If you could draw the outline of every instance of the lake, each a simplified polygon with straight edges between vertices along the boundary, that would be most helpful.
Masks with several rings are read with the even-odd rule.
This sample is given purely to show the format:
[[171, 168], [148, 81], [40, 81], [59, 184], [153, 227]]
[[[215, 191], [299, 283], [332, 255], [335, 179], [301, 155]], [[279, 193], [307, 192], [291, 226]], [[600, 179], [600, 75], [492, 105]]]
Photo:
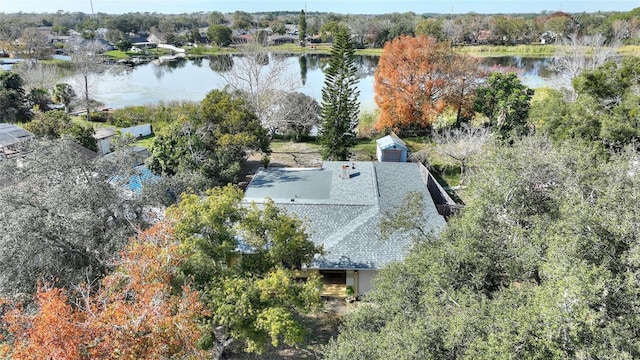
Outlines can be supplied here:
[[[161, 63], [157, 61], [135, 66], [110, 66], [105, 73], [90, 78], [91, 92], [90, 96], [112, 108], [152, 104], [173, 101], [201, 101], [210, 90], [224, 88], [225, 80], [219, 75], [228, 64], [230, 58], [213, 57], [194, 59], [179, 59]], [[291, 55], [286, 57], [291, 88], [306, 94], [321, 102], [321, 90], [324, 84], [324, 69], [328, 65], [329, 55], [308, 55], [304, 57]], [[511, 56], [505, 57], [484, 58], [482, 66], [488, 69], [505, 69], [518, 72], [523, 83], [533, 88], [544, 86], [555, 75], [549, 70], [550, 58], [528, 58]], [[373, 87], [373, 76], [379, 57], [375, 56], [356, 56], [356, 64], [358, 69], [361, 110], [370, 111], [376, 108]], [[75, 87], [79, 87], [81, 82], [71, 79], [66, 79]], [[234, 65], [239, 60], [233, 56]]]

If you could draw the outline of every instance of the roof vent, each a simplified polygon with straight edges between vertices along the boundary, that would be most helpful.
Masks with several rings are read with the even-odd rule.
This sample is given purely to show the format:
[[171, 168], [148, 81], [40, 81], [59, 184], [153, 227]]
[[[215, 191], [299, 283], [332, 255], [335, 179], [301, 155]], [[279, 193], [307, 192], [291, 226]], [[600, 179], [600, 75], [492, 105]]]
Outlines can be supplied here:
[[347, 164], [345, 164], [341, 166], [341, 178], [344, 179], [349, 179], [350, 177], [350, 166]]

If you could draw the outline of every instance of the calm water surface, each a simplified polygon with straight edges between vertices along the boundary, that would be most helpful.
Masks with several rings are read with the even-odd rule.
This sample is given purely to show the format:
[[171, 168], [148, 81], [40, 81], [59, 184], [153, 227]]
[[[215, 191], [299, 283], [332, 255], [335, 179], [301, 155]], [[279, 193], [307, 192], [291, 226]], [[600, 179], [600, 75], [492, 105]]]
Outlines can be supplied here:
[[[109, 107], [116, 108], [173, 101], [201, 101], [210, 90], [224, 88], [225, 82], [219, 73], [229, 66], [229, 58], [212, 57], [193, 60], [182, 59], [160, 64], [153, 62], [133, 67], [119, 66], [112, 66], [104, 74], [91, 76], [91, 96]], [[324, 71], [330, 57], [319, 55], [308, 55], [303, 58], [299, 56], [290, 56], [286, 59], [289, 69], [291, 88], [313, 97], [321, 102], [321, 90], [324, 84]], [[553, 75], [548, 69], [551, 59], [537, 59], [517, 57], [484, 58], [482, 66], [488, 69], [505, 69], [518, 72], [523, 83], [534, 88], [544, 86]], [[356, 61], [358, 69], [361, 110], [368, 111], [375, 109], [373, 85], [373, 76], [379, 57], [373, 56], [357, 56]], [[75, 87], [82, 83], [73, 79], [67, 79]], [[234, 57], [232, 61], [236, 62], [240, 60]]]

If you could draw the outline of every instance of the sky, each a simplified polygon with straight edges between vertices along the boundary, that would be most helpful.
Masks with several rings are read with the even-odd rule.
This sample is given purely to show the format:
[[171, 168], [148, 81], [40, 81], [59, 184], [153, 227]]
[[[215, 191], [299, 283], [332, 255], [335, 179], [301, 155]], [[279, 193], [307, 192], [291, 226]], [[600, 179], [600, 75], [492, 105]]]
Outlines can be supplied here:
[[272, 11], [298, 11], [305, 8], [309, 12], [331, 12], [343, 14], [376, 14], [411, 11], [418, 14], [429, 13], [467, 13], [471, 12], [482, 13], [539, 13], [543, 11], [553, 12], [559, 10], [566, 12], [627, 11], [640, 6], [640, 0], [306, 0], [134, 0], [0, 0], [0, 13], [12, 13], [19, 12], [32, 13], [54, 12], [59, 11], [92, 13], [92, 7], [95, 12], [115, 14], [134, 12], [166, 13], [170, 14], [219, 11], [227, 14], [238, 10], [249, 12]]

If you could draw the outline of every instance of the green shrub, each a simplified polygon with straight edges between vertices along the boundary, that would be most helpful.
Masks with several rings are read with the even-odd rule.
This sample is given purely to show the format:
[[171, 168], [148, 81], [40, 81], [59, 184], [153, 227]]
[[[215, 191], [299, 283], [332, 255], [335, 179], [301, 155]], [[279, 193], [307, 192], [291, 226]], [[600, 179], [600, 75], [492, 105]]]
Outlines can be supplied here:
[[377, 121], [380, 114], [380, 109], [376, 109], [372, 111], [361, 112], [359, 118], [357, 130], [357, 136], [362, 137], [369, 138], [375, 136], [377, 132], [374, 127], [374, 126]]
[[112, 115], [107, 112], [95, 111], [90, 113], [90, 121], [95, 122], [106, 123], [110, 123], [112, 120]]
[[202, 55], [206, 53], [206, 49], [203, 47], [193, 47], [188, 50], [189, 55]]
[[346, 295], [350, 297], [353, 296], [354, 296], [355, 292], [353, 287], [354, 286], [348, 285], [345, 290]]
[[182, 117], [190, 118], [196, 116], [199, 108], [199, 104], [188, 102], [170, 102], [166, 104], [162, 103], [156, 105], [136, 106], [118, 109], [113, 112], [113, 118], [111, 124], [118, 127], [128, 127], [148, 123], [152, 124], [155, 132], [159, 131], [167, 125], [172, 123]]

